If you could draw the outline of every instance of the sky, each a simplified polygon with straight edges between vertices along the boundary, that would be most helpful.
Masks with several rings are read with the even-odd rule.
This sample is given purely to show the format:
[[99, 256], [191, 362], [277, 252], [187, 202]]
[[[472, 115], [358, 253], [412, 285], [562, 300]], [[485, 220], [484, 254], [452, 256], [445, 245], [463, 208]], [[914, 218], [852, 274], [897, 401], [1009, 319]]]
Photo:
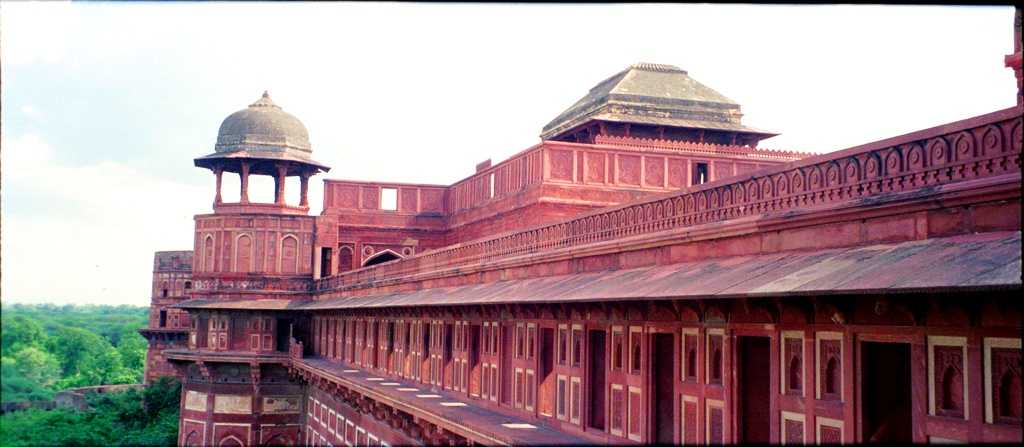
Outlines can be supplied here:
[[[330, 4], [149, 3], [4, 3], [0, 7], [0, 226], [0, 296], [4, 302], [149, 305], [153, 251], [192, 249], [193, 215], [212, 211], [214, 175], [193, 166], [192, 159], [212, 152], [220, 121], [269, 92], [274, 101], [308, 127], [315, 158], [333, 168], [310, 183], [311, 214], [322, 211], [322, 178], [450, 184], [471, 174], [476, 164], [489, 158], [496, 162], [538, 143], [541, 128], [600, 81], [636, 62], [669, 63], [742, 105], [744, 125], [782, 133], [761, 143], [765, 148], [828, 152], [1013, 106], [1016, 80], [1002, 61], [1013, 45], [1012, 7], [894, 6], [789, 6], [634, 4], [583, 5], [334, 3]], [[272, 201], [272, 181], [268, 177], [251, 184], [250, 198]], [[225, 201], [237, 196], [238, 177], [225, 176]], [[291, 182], [292, 202], [299, 188]]]

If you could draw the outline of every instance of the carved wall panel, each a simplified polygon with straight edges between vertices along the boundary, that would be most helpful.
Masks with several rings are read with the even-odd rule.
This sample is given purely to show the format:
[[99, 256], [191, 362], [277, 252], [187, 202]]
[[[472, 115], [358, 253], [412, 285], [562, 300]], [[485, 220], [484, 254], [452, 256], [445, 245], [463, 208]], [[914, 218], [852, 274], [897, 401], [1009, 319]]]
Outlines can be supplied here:
[[618, 183], [629, 185], [639, 186], [641, 177], [641, 163], [640, 156], [626, 155], [618, 155], [617, 157]]
[[721, 401], [707, 399], [706, 432], [706, 444], [720, 445], [725, 443], [725, 438], [724, 403]]
[[842, 400], [842, 376], [843, 366], [842, 337], [841, 333], [825, 332], [818, 332], [817, 337], [817, 365], [816, 369], [817, 383], [816, 398], [823, 400]]
[[698, 412], [698, 402], [696, 397], [683, 395], [682, 398], [682, 406], [681, 413], [682, 417], [681, 424], [681, 435], [683, 444], [692, 445], [697, 444], [699, 429], [697, 416]]
[[586, 163], [586, 176], [585, 181], [588, 183], [604, 183], [606, 175], [606, 155], [603, 153], [599, 153], [587, 152], [585, 157]]
[[207, 394], [192, 390], [186, 392], [184, 408], [187, 410], [198, 411], [206, 411], [207, 407]]
[[1022, 422], [1022, 371], [1021, 338], [985, 338], [983, 342], [984, 348], [984, 376], [986, 410], [985, 419], [986, 423], [1006, 424], [1019, 427]]
[[555, 150], [553, 149], [549, 151], [550, 173], [550, 178], [558, 180], [562, 180], [569, 181], [573, 180], [572, 176], [573, 172], [573, 152], [564, 150]]
[[783, 338], [782, 355], [782, 381], [781, 388], [784, 394], [795, 395], [803, 395], [803, 341], [802, 337], [790, 335]]
[[252, 397], [247, 395], [232, 395], [218, 394], [214, 396], [214, 412], [228, 414], [242, 414], [247, 415], [252, 414]]
[[805, 418], [804, 414], [785, 411], [781, 411], [782, 421], [780, 436], [781, 444], [791, 444], [795, 445], [804, 444], [804, 430]]
[[665, 183], [664, 162], [665, 164], [665, 159], [661, 157], [644, 157], [644, 169], [645, 173], [644, 182], [647, 186], [664, 187]]

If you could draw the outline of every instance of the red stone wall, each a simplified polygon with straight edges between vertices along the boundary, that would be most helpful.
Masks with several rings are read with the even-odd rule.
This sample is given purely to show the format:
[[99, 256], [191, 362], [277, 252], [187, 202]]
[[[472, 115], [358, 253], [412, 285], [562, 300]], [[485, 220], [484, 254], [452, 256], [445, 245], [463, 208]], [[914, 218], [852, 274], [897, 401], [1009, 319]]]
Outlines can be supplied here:
[[194, 288], [191, 271], [193, 258], [191, 251], [164, 251], [154, 253], [154, 267], [152, 279], [151, 301], [148, 328], [139, 332], [149, 341], [144, 372], [144, 379], [147, 384], [160, 376], [177, 376], [178, 374], [162, 354], [164, 349], [185, 347], [184, 331], [188, 330], [190, 324], [189, 313], [183, 310], [170, 307], [190, 298]]
[[310, 216], [225, 214], [196, 215], [195, 244], [195, 259], [193, 273], [197, 278], [243, 276], [255, 273], [274, 276], [311, 276], [312, 272], [314, 218]]
[[417, 443], [391, 426], [385, 421], [377, 420], [372, 415], [361, 413], [338, 397], [315, 386], [308, 386], [305, 410], [303, 414], [303, 434], [306, 445], [354, 445], [369, 446], [412, 445]]
[[[1013, 404], [1019, 403], [1019, 347], [1006, 347], [1020, 330], [1021, 309], [1001, 305], [1011, 294], [971, 296], [846, 297], [842, 307], [811, 306], [812, 298], [792, 297], [773, 308], [733, 301], [675, 308], [667, 304], [621, 303], [612, 306], [558, 305], [511, 306], [506, 309], [454, 310], [411, 309], [398, 316], [385, 310], [314, 315], [313, 355], [337, 363], [454, 392], [470, 404], [541, 422], [598, 442], [651, 442], [651, 415], [644, 403], [653, 398], [651, 336], [668, 333], [676, 347], [665, 359], [673, 365], [671, 396], [674, 407], [673, 438], [717, 442], [735, 442], [744, 439], [736, 418], [740, 403], [736, 400], [741, 377], [738, 373], [739, 337], [762, 337], [770, 343], [767, 401], [771, 442], [790, 440], [859, 442], [865, 438], [857, 415], [865, 392], [859, 358], [865, 351], [864, 343], [886, 343], [907, 346], [914, 424], [913, 441], [924, 442], [931, 438], [1003, 442], [1021, 439]], [[591, 410], [588, 368], [591, 330], [606, 333], [606, 430], [595, 430], [588, 425]], [[396, 363], [404, 329], [416, 331], [410, 339], [428, 342], [431, 356], [423, 362], [421, 375], [408, 374], [409, 368]], [[464, 342], [475, 335], [481, 340], [479, 362], [460, 371]], [[962, 411], [942, 412], [943, 389], [955, 389]], [[955, 322], [967, 309], [952, 302], [976, 301], [974, 325]], [[554, 370], [542, 378], [539, 363], [545, 349], [553, 349]], [[942, 382], [946, 364], [968, 372], [951, 386]], [[391, 322], [396, 325], [394, 351], [382, 352]], [[436, 355], [452, 345], [453, 361], [445, 365]], [[539, 337], [547, 329], [555, 335], [553, 345], [545, 347]], [[944, 308], [913, 305], [927, 299], [950, 304]], [[929, 375], [934, 377], [934, 397], [929, 397]], [[311, 428], [328, 440], [329, 429]], [[963, 340], [963, 346], [945, 346], [950, 341]], [[937, 403], [937, 411], [929, 411], [929, 398]], [[987, 422], [985, 404], [993, 409]], [[445, 326], [453, 325], [451, 341]], [[368, 359], [376, 356], [376, 367]]]
[[[232, 437], [239, 441], [239, 445], [300, 445], [300, 438], [304, 390], [302, 386], [290, 381], [283, 367], [266, 365], [260, 367], [260, 374], [254, 376], [249, 364], [217, 364], [204, 366], [205, 370], [193, 364], [187, 370], [182, 390], [181, 415], [178, 444], [187, 446], [222, 445]], [[257, 388], [252, 385], [254, 380], [260, 384]]]
[[167, 340], [154, 337], [149, 343], [146, 356], [144, 372], [144, 382], [149, 383], [160, 377], [177, 377], [178, 373], [172, 365], [168, 361], [162, 352], [167, 349], [183, 348], [187, 346], [182, 337], [182, 341]]

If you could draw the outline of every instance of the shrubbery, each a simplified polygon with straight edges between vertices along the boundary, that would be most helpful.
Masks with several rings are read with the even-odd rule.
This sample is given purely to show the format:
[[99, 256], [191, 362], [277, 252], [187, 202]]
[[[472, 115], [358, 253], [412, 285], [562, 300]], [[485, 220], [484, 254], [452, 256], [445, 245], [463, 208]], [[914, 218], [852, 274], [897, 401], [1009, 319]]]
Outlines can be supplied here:
[[70, 409], [42, 410], [30, 410], [0, 415], [0, 445], [6, 447], [55, 445], [108, 446], [170, 446], [176, 443], [181, 388], [180, 383], [173, 379], [163, 378], [142, 390], [132, 389], [121, 392], [88, 395], [89, 410], [82, 412]]
[[3, 402], [50, 399], [55, 391], [76, 387], [106, 384], [142, 383], [147, 342], [136, 332], [147, 324], [148, 308], [127, 306], [87, 306], [17, 305], [2, 308], [2, 343], [0, 347], [0, 364], [2, 368], [2, 386], [0, 398]]

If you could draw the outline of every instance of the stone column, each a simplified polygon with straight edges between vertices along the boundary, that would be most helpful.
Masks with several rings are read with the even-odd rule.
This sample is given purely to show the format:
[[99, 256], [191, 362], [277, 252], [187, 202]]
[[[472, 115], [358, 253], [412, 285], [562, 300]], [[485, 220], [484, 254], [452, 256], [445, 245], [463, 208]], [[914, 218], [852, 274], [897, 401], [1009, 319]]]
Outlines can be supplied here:
[[223, 169], [218, 167], [214, 169], [214, 172], [216, 180], [216, 189], [214, 205], [218, 205], [222, 203], [222, 197], [221, 193], [222, 185], [222, 177]]
[[278, 174], [275, 180], [276, 186], [276, 192], [275, 203], [279, 205], [285, 205], [285, 183], [287, 171], [287, 165], [283, 164], [279, 164], [277, 167]]
[[303, 173], [300, 177], [300, 185], [301, 195], [300, 206], [304, 207], [308, 207], [308, 185], [309, 177], [308, 173]]
[[246, 204], [249, 203], [248, 194], [248, 181], [250, 164], [246, 161], [242, 161], [241, 164], [240, 181], [241, 185], [240, 192], [240, 203]]

